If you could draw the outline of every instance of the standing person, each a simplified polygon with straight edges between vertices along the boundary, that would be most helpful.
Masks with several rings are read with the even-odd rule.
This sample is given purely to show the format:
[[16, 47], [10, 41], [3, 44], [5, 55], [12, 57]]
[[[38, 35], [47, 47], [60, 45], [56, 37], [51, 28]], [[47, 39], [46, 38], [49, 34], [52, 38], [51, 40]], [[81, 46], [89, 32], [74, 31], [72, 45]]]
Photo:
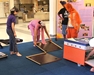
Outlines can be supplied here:
[[64, 8], [60, 9], [59, 13], [58, 11], [58, 15], [60, 19], [61, 21], [62, 19], [62, 33], [64, 38], [66, 38], [66, 31], [68, 23], [68, 12], [65, 7], [64, 5], [67, 3], [64, 1], [60, 1], [60, 2], [63, 7]]
[[[46, 44], [44, 37], [44, 31], [45, 31], [50, 41], [51, 41], [51, 39], [48, 33], [44, 22], [39, 20], [33, 20], [29, 23], [28, 28], [29, 29], [30, 29], [32, 37], [33, 37], [33, 42], [35, 47], [38, 41], [39, 43], [40, 38], [40, 34], [42, 38], [42, 43], [45, 44]], [[41, 31], [41, 35], [40, 33]]]
[[10, 15], [8, 16], [7, 23], [7, 29], [6, 30], [9, 37], [9, 42], [10, 46], [9, 47], [11, 48], [9, 48], [11, 56], [13, 54], [16, 54], [18, 56], [22, 56], [18, 51], [16, 43], [16, 38], [14, 37], [18, 36], [16, 34], [15, 28], [16, 16], [15, 15], [17, 14], [18, 10], [17, 8], [12, 8], [10, 12]]
[[65, 7], [69, 13], [69, 19], [67, 31], [67, 38], [77, 38], [78, 36], [78, 34], [81, 22], [82, 22], [78, 13], [73, 7], [70, 3], [67, 3], [65, 6]]

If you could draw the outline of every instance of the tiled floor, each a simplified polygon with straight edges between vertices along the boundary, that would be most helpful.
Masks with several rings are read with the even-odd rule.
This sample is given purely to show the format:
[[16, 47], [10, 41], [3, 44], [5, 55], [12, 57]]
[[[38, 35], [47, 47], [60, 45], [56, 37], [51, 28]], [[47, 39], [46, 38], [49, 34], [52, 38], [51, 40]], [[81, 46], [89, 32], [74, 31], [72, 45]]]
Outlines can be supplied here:
[[[32, 41], [32, 37], [30, 31], [30, 29], [29, 31], [27, 27], [29, 23], [30, 22], [25, 23], [19, 22], [21, 23], [15, 25], [17, 26], [15, 27], [17, 35], [17, 38], [19, 38], [23, 39], [23, 42], [27, 42]], [[0, 27], [0, 39], [8, 39], [8, 36], [6, 32], [6, 24], [1, 24]], [[43, 21], [46, 23], [46, 26], [49, 33], [49, 21]], [[45, 34], [45, 38], [48, 38], [46, 36]]]

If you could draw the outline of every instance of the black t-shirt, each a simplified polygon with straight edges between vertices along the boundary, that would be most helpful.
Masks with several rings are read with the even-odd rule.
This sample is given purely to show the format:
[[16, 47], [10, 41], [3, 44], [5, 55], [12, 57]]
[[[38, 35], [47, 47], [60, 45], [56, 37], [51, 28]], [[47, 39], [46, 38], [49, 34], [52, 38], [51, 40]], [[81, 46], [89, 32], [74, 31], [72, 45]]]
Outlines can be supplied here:
[[62, 17], [65, 19], [61, 22], [63, 23], [61, 24], [68, 25], [68, 11], [64, 8], [62, 8], [58, 13], [58, 14], [62, 14]]

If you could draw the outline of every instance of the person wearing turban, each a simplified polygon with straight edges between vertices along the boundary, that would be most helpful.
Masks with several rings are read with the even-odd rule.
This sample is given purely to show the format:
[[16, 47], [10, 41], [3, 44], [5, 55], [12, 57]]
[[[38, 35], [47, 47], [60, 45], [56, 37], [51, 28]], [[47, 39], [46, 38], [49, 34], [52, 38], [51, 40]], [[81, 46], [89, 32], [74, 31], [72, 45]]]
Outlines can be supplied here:
[[78, 33], [80, 28], [81, 21], [82, 22], [78, 13], [70, 3], [66, 3], [65, 6], [65, 7], [69, 13], [69, 19], [67, 31], [67, 38], [77, 38], [78, 37]]

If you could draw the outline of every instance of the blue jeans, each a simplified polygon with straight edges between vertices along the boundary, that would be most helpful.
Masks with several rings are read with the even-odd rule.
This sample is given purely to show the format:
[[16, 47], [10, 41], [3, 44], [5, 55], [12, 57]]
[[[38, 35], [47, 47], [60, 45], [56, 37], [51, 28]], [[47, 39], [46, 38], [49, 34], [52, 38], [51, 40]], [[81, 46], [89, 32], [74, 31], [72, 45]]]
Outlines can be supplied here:
[[9, 50], [11, 51], [18, 52], [16, 41], [16, 39], [12, 30], [11, 29], [7, 29], [7, 33], [9, 36]]
[[67, 29], [67, 25], [62, 25], [62, 34], [65, 35], [67, 34], [66, 29]]

